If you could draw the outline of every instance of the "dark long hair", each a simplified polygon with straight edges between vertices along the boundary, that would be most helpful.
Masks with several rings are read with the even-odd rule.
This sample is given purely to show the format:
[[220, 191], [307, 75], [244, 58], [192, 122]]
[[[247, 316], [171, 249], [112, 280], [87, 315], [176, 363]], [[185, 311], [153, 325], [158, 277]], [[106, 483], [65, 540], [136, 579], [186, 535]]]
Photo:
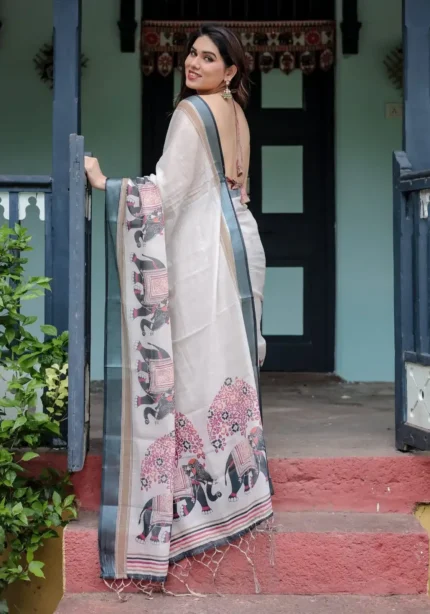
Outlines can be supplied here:
[[[230, 84], [230, 88], [232, 92], [234, 100], [244, 109], [247, 105], [249, 97], [249, 82], [247, 66], [245, 54], [242, 44], [234, 32], [227, 28], [217, 24], [206, 23], [201, 25], [199, 30], [191, 34], [188, 40], [186, 50], [186, 58], [190, 53], [191, 49], [198, 38], [204, 36], [208, 36], [217, 47], [224, 62], [227, 67], [236, 66], [237, 72]], [[186, 76], [184, 68], [182, 74], [181, 90], [176, 100], [176, 106], [182, 100], [196, 93], [195, 90], [191, 89], [186, 86]]]

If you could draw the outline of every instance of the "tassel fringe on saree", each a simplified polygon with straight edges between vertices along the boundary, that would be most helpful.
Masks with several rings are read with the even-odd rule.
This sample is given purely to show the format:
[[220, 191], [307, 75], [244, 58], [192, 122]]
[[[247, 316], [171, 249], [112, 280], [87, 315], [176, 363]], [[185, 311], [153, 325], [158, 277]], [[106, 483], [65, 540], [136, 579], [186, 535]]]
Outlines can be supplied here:
[[106, 199], [107, 288], [106, 297], [104, 450], [102, 497], [99, 542], [102, 577], [119, 592], [131, 582], [143, 590], [149, 585], [164, 583], [171, 575], [186, 583], [192, 560], [216, 572], [229, 547], [239, 548], [250, 563], [255, 531], [261, 530], [272, 516], [267, 459], [261, 422], [257, 346], [257, 326], [245, 248], [224, 174], [222, 155], [216, 125], [209, 107], [200, 97], [192, 97], [181, 103], [173, 115], [164, 150], [154, 176], [136, 179], [108, 180]]

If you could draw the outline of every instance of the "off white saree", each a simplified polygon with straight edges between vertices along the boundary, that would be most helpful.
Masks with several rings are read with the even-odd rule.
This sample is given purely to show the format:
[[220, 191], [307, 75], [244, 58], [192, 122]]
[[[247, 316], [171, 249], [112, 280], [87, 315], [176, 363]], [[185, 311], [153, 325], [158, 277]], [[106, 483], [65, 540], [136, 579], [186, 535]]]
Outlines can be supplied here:
[[99, 537], [102, 578], [165, 582], [170, 565], [184, 558], [227, 545], [272, 516], [267, 462], [260, 415], [256, 318], [244, 243], [224, 175], [222, 156], [215, 121], [205, 102], [197, 96], [182, 102], [172, 117], [163, 155], [153, 176], [131, 180], [108, 180], [106, 200], [107, 220], [107, 292], [106, 313], [105, 422], [102, 503]]

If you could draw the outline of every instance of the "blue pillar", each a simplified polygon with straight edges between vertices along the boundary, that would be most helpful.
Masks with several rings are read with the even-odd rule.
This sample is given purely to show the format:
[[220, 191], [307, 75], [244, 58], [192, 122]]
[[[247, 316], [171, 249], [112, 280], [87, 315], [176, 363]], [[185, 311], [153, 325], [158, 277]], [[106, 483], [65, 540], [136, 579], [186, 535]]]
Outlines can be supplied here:
[[46, 272], [52, 279], [52, 300], [46, 303], [47, 312], [45, 316], [47, 322], [57, 327], [60, 332], [68, 329], [68, 287], [69, 265], [69, 137], [71, 133], [80, 134], [80, 74], [81, 38], [81, 17], [82, 7], [81, 0], [53, 0], [54, 30], [54, 89], [53, 112], [53, 155], [52, 172], [53, 182], [51, 228], [51, 243], [50, 250], [52, 257], [51, 267]]
[[403, 148], [406, 153], [414, 171], [418, 171], [430, 168], [430, 0], [403, 0], [403, 37], [404, 59], [404, 133]]

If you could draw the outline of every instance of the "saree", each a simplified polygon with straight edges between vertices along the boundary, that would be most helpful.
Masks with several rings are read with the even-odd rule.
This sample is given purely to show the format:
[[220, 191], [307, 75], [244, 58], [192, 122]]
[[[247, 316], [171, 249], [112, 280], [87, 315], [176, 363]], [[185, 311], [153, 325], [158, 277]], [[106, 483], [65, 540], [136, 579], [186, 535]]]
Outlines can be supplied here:
[[106, 266], [105, 389], [102, 488], [99, 540], [101, 575], [104, 579], [165, 583], [170, 567], [185, 557], [193, 557], [210, 550], [228, 546], [271, 518], [272, 510], [267, 459], [262, 427], [257, 342], [257, 323], [244, 242], [225, 177], [222, 152], [214, 116], [202, 98], [194, 96], [180, 103], [171, 120], [162, 157], [153, 176], [131, 179], [108, 179], [106, 189]]

